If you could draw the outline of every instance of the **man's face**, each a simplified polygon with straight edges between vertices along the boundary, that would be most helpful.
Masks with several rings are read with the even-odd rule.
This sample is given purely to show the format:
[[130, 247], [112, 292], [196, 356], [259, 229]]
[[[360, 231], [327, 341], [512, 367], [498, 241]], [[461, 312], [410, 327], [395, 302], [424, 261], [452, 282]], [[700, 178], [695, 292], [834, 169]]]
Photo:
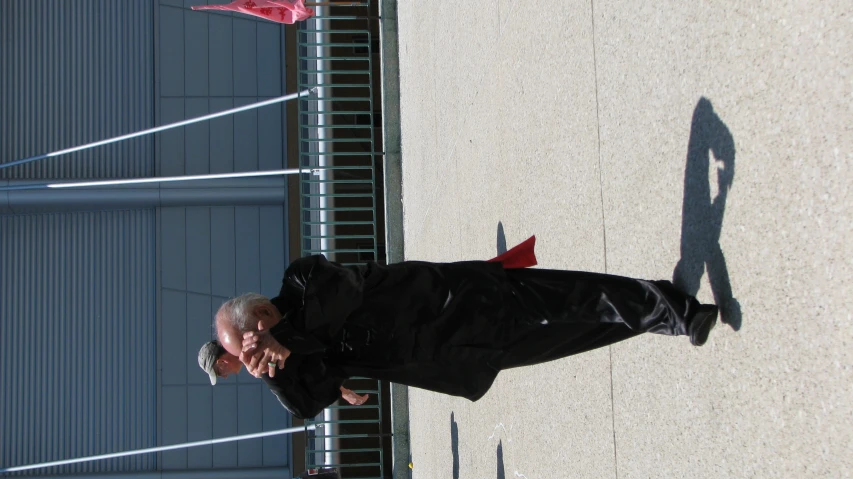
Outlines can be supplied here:
[[217, 319], [216, 326], [218, 339], [223, 348], [233, 357], [238, 357], [242, 349], [242, 335], [239, 330], [228, 322]]
[[225, 378], [232, 374], [238, 374], [242, 367], [242, 363], [240, 362], [238, 357], [225, 351], [217, 360], [214, 365], [214, 371], [218, 377]]
[[[242, 349], [243, 332], [238, 329], [220, 313], [217, 313], [216, 320], [216, 327], [218, 340], [225, 350], [233, 356], [238, 357]], [[258, 322], [263, 320], [265, 329], [269, 328], [280, 320], [280, 314], [274, 305], [269, 301], [255, 307], [251, 313], [247, 325], [250, 331], [256, 331], [258, 328]]]

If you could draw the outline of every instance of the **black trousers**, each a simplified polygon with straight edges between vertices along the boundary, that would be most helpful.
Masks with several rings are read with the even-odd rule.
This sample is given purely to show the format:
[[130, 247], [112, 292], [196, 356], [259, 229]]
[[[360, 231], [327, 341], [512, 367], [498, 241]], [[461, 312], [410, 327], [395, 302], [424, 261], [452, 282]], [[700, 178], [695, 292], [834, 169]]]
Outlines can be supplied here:
[[496, 367], [502, 369], [532, 365], [569, 356], [616, 343], [643, 333], [652, 333], [676, 336], [688, 334], [688, 327], [700, 304], [694, 297], [678, 290], [668, 281], [649, 281], [596, 273], [537, 269], [508, 269], [509, 287], [505, 306], [512, 319], [504, 346], [505, 352]]

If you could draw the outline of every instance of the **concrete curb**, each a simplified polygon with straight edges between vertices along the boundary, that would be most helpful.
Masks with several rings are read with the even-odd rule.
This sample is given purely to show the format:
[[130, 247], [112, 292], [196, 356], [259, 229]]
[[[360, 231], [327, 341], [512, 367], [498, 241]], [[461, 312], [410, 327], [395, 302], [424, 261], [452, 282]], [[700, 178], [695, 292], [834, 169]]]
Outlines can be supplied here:
[[[385, 220], [387, 263], [396, 263], [405, 260], [404, 249], [401, 143], [400, 117], [399, 66], [397, 22], [397, 0], [379, 0], [381, 60], [382, 110], [384, 157], [383, 156]], [[408, 387], [391, 383], [390, 387], [391, 397], [392, 453], [392, 474], [395, 479], [410, 479], [412, 474], [408, 466], [411, 458], [409, 436]]]

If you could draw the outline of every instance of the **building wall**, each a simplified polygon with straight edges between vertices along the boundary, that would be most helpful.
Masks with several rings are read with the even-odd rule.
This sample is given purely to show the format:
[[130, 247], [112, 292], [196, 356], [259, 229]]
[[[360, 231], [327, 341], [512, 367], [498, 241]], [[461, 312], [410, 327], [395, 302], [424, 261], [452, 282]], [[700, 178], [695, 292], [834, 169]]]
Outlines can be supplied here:
[[[161, 124], [177, 121], [239, 106], [282, 95], [283, 73], [282, 59], [283, 33], [280, 25], [249, 16], [218, 12], [190, 11], [189, 6], [203, 2], [161, 0], [159, 4], [159, 68], [158, 119]], [[159, 134], [158, 173], [163, 176], [282, 168], [285, 139], [283, 133], [284, 121], [282, 105], [278, 104]]]
[[[284, 209], [281, 205], [252, 207], [217, 207], [165, 208], [160, 211], [160, 260], [162, 324], [159, 329], [161, 349], [161, 443], [165, 444], [252, 433], [290, 427], [290, 417], [264, 385], [243, 370], [238, 376], [221, 379], [214, 388], [197, 365], [197, 354], [201, 345], [213, 337], [211, 319], [220, 305], [230, 297], [247, 292], [258, 292], [271, 297], [277, 294], [285, 268]], [[221, 445], [163, 453], [161, 466], [165, 469], [282, 466], [288, 464], [289, 438], [278, 436], [241, 442], [236, 445]]]
[[[156, 443], [156, 365], [154, 240], [155, 218], [153, 210], [20, 216], [0, 216], [0, 348], [2, 352], [0, 402], [0, 465], [7, 467], [148, 447]], [[148, 455], [65, 466], [42, 471], [53, 474], [155, 470], [156, 457]]]
[[[156, 366], [155, 213], [151, 210], [0, 216], [0, 362], [2, 387], [0, 397], [0, 464], [4, 467], [146, 447], [156, 444]], [[80, 1], [70, 2], [0, 2], [0, 149], [0, 162], [6, 162], [149, 127], [154, 122], [154, 3], [149, 2]], [[0, 170], [1, 179], [81, 178], [147, 176], [154, 173], [153, 137]], [[154, 470], [158, 464], [152, 455], [74, 465], [39, 471], [52, 474]]]
[[[291, 419], [259, 381], [244, 374], [211, 387], [195, 362], [199, 346], [210, 338], [212, 313], [226, 297], [250, 290], [272, 295], [278, 290], [286, 259], [285, 205], [258, 203], [250, 206], [178, 207], [99, 211], [61, 212], [63, 204], [51, 213], [49, 198], [40, 214], [0, 215], [0, 380], [0, 467], [4, 467], [288, 427]], [[126, 133], [283, 94], [282, 36], [281, 27], [227, 14], [194, 12], [183, 2], [84, 0], [69, 2], [33, 0], [26, 2], [0, 2], [0, 102], [0, 163]], [[0, 171], [0, 187], [4, 180], [137, 177], [282, 168], [285, 146], [283, 108], [274, 106], [185, 128]], [[289, 474], [289, 439], [276, 438], [36, 471], [36, 475], [98, 474], [161, 478], [191, 470], [189, 477], [240, 477]], [[216, 197], [216, 188], [198, 195]]]
[[[212, 338], [211, 318], [222, 302], [235, 295], [253, 291], [272, 296], [278, 292], [285, 265], [285, 209], [283, 204], [233, 207], [188, 207], [164, 208], [159, 212], [161, 328], [161, 390], [160, 443], [165, 444], [289, 427], [290, 417], [260, 382], [243, 371], [238, 377], [225, 379], [213, 388], [196, 364], [199, 347]], [[197, 1], [161, 0], [158, 5], [158, 121], [164, 124], [248, 104], [284, 94], [283, 37], [282, 26], [245, 15], [189, 10]], [[158, 134], [156, 168], [160, 176], [284, 169], [286, 144], [284, 108], [278, 104]], [[267, 467], [288, 465], [290, 441], [285, 436], [162, 454], [162, 466], [165, 470], [216, 467]]]
[[[116, 2], [106, 0], [77, 0], [70, 2], [33, 0], [24, 2], [0, 1], [0, 63], [0, 105], [0, 161], [5, 162], [50, 152], [150, 127], [154, 122], [153, 100], [154, 88], [154, 11], [152, 1]], [[153, 137], [136, 139], [0, 171], [0, 179], [23, 178], [95, 178], [149, 176], [154, 173]]]

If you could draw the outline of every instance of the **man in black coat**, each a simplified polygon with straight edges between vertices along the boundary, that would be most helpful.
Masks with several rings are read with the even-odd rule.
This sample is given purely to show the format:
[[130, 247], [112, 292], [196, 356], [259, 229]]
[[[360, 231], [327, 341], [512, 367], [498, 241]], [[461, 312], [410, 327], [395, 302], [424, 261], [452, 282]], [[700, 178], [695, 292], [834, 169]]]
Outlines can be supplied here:
[[342, 266], [318, 255], [297, 259], [287, 268], [279, 296], [270, 299], [251, 293], [227, 301], [215, 316], [218, 335], [224, 349], [242, 360], [253, 374], [264, 379], [283, 405], [298, 417], [312, 417], [342, 396], [339, 387], [345, 378], [360, 377], [389, 381], [476, 400], [486, 393], [500, 370], [546, 362], [602, 347], [644, 333], [687, 335], [695, 346], [703, 345], [718, 316], [715, 305], [701, 305], [695, 298], [677, 290], [669, 281], [649, 281], [595, 273], [538, 269], [504, 268], [500, 263], [477, 261], [451, 263], [405, 262], [389, 265]]

